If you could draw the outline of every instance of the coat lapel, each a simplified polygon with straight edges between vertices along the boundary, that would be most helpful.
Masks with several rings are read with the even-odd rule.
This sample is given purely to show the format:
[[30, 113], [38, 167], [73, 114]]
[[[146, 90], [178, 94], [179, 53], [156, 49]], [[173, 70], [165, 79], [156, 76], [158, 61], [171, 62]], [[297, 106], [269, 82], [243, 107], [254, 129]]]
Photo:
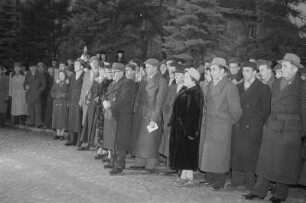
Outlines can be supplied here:
[[291, 84], [287, 85], [283, 90], [280, 90], [280, 81], [282, 80], [277, 80], [275, 86], [274, 85], [273, 89], [272, 93], [274, 93], [272, 96], [271, 103], [274, 103], [284, 98], [295, 94], [299, 87], [300, 79], [298, 75], [296, 75], [294, 80], [293, 80]]
[[229, 81], [230, 80], [226, 77], [224, 77], [216, 86], [212, 86], [214, 85], [213, 82], [210, 83], [208, 88], [207, 97], [207, 98], [216, 96], [217, 95], [221, 93], [225, 86]]

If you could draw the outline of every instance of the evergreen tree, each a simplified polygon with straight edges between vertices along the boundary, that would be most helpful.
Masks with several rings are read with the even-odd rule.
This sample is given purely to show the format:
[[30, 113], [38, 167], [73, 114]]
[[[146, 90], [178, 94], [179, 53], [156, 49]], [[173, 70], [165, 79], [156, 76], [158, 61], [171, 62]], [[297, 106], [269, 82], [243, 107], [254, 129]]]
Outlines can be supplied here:
[[170, 13], [169, 19], [164, 28], [168, 31], [168, 35], [164, 37], [163, 44], [163, 50], [168, 56], [168, 57], [184, 59], [186, 61], [190, 61], [194, 60], [197, 65], [201, 57], [210, 53], [217, 45], [218, 47], [219, 38], [217, 34], [217, 30], [223, 27], [224, 20], [218, 8], [217, 0], [178, 0], [176, 5], [168, 8]]
[[149, 40], [162, 32], [162, 22], [160, 13], [164, 10], [159, 5], [150, 3], [152, 1], [146, 0], [119, 0], [115, 1], [111, 0], [85, 0], [76, 2], [72, 16], [65, 24], [69, 30], [69, 35], [63, 45], [63, 50], [67, 50], [65, 54], [71, 57], [75, 57], [79, 56], [85, 44], [87, 45], [91, 54], [102, 49], [107, 50], [107, 51], [115, 54], [116, 50], [125, 48], [130, 51], [126, 54], [135, 57], [146, 58]]
[[12, 1], [8, 0], [3, 0], [1, 1], [0, 2], [0, 63], [7, 65], [11, 65], [12, 61], [17, 58], [18, 58], [19, 54], [18, 37], [19, 32], [19, 28], [18, 17], [16, 12], [16, 8]]
[[300, 17], [300, 12], [293, 6], [306, 1], [304, 0], [262, 0], [258, 2], [257, 10], [258, 8], [259, 34], [256, 47], [250, 45], [248, 52], [258, 58], [268, 58], [272, 60], [277, 60], [282, 57], [287, 52], [294, 52], [301, 39], [300, 36], [300, 31], [299, 27], [290, 20], [291, 17]]

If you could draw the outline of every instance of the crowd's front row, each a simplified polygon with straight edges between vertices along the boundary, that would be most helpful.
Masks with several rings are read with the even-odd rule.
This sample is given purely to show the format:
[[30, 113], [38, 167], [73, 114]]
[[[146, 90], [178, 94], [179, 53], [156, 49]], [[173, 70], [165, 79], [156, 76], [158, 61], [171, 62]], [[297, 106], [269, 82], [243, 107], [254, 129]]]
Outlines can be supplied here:
[[[197, 69], [169, 60], [166, 65], [168, 75], [163, 75], [159, 72], [160, 64], [157, 59], [148, 59], [139, 71], [140, 77], [134, 74], [138, 64], [131, 62], [126, 65], [114, 62], [111, 66], [100, 67], [96, 56], [89, 59], [90, 70], [84, 71], [85, 64], [80, 58], [74, 62], [74, 72], [67, 81], [65, 71], [59, 71], [59, 80], [54, 83], [51, 93], [53, 99], [53, 117], [52, 128], [57, 129], [55, 138], [62, 137], [65, 129], [69, 130], [67, 145], [77, 145], [78, 150], [87, 150], [93, 147], [97, 147], [96, 159], [101, 159], [106, 163], [105, 168], [110, 168], [110, 175], [120, 174], [125, 168], [127, 153], [136, 157], [132, 169], [147, 170], [154, 173], [159, 161], [160, 154], [166, 157], [166, 169], [162, 175], [179, 174], [176, 184], [180, 186], [194, 185], [193, 172], [199, 170], [205, 174], [204, 185], [214, 190], [221, 190], [225, 186], [227, 174], [231, 171], [231, 183], [229, 187], [245, 186], [249, 192], [242, 197], [246, 199], [264, 198], [270, 188], [271, 183], [275, 183], [270, 201], [275, 203], [285, 201], [288, 195], [289, 185], [306, 185], [306, 127], [305, 123], [306, 99], [306, 83], [302, 81], [298, 72], [304, 68], [300, 63], [299, 57], [294, 54], [286, 54], [283, 60], [277, 61], [281, 65], [282, 77], [275, 80], [271, 67], [271, 62], [259, 59], [256, 63], [248, 61], [241, 64], [243, 79], [235, 84], [231, 79], [230, 68], [224, 58], [214, 58], [205, 71], [205, 81], [200, 83], [201, 75]], [[40, 91], [40, 86], [31, 84], [36, 80], [26, 80], [24, 86], [28, 95], [30, 91]], [[30, 66], [31, 72], [35, 72], [35, 66]], [[261, 80], [257, 79], [258, 72], [262, 75]]]

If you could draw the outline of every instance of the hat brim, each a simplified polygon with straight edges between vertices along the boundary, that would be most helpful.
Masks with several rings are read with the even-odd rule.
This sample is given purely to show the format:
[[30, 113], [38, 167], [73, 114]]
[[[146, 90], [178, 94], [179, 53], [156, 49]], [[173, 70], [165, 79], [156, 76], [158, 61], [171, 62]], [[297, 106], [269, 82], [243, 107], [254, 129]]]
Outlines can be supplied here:
[[298, 63], [296, 63], [296, 62], [292, 60], [286, 60], [288, 59], [284, 60], [278, 60], [277, 62], [280, 64], [284, 61], [290, 62], [291, 63], [298, 67], [298, 69], [304, 68], [304, 66], [302, 64]]
[[214, 65], [218, 65], [223, 67], [227, 69], [230, 68], [226, 65], [225, 65], [217, 63], [211, 63], [210, 66]]

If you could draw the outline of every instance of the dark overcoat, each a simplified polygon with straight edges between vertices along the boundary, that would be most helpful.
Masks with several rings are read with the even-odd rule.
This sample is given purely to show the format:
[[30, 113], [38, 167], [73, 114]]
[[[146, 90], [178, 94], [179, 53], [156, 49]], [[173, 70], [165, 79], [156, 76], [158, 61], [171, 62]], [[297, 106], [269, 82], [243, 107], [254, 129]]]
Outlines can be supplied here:
[[170, 123], [171, 127], [170, 134], [170, 146], [169, 151], [170, 167], [174, 169], [184, 170], [194, 170], [198, 168], [199, 143], [203, 110], [204, 96], [201, 87], [197, 85], [188, 89], [186, 88], [179, 93], [175, 99], [173, 106], [173, 110], [171, 119]]
[[302, 108], [302, 112], [303, 128], [302, 134], [304, 141], [303, 145], [304, 151], [303, 157], [304, 159], [304, 163], [303, 170], [302, 170], [299, 183], [302, 185], [306, 186], [306, 101], [306, 83], [304, 80], [301, 93], [301, 101], [305, 101], [301, 104]]
[[[114, 149], [115, 145], [115, 141], [117, 125], [117, 121], [114, 116], [111, 108], [110, 108], [105, 111], [104, 124], [103, 135], [104, 133], [103, 147], [107, 149]], [[106, 94], [104, 96], [104, 100], [110, 101], [111, 103], [116, 101], [116, 95], [118, 98], [118, 92], [124, 83], [126, 79], [127, 78], [123, 77], [116, 82], [114, 81], [108, 86]]]
[[[132, 154], [138, 157], [145, 158], [155, 158], [158, 153], [161, 137], [161, 127], [163, 105], [167, 95], [167, 84], [166, 80], [162, 77], [160, 73], [157, 73], [153, 78], [149, 79], [145, 79], [140, 81], [138, 92], [135, 99], [134, 115], [133, 120], [133, 141]], [[158, 129], [150, 133], [148, 131], [147, 127], [151, 121], [157, 122]]]
[[230, 170], [231, 148], [231, 143], [232, 125], [238, 122], [239, 119], [242, 114], [238, 90], [236, 86], [230, 81], [228, 77], [225, 77], [214, 86], [213, 82], [210, 82], [207, 88], [207, 93], [204, 97], [204, 113], [201, 134], [200, 148], [199, 167], [203, 172], [226, 173]]
[[65, 83], [67, 82], [57, 82], [59, 83], [54, 83], [54, 84], [51, 90], [51, 96], [53, 99], [53, 106], [52, 111], [53, 109], [52, 118], [52, 128], [55, 129], [67, 129], [68, 125], [67, 126], [68, 116], [67, 98], [68, 96], [68, 84]]
[[76, 73], [73, 73], [69, 80], [68, 103], [69, 108], [68, 121], [68, 130], [71, 132], [77, 133], [81, 133], [82, 129], [82, 112], [81, 108], [79, 104], [81, 91], [83, 82], [84, 72], [83, 71], [77, 80], [76, 77]]
[[133, 107], [134, 95], [136, 94], [137, 86], [136, 82], [130, 79], [124, 78], [118, 90], [115, 94], [115, 100], [111, 100], [111, 108], [113, 116], [116, 121], [117, 124], [115, 134], [115, 145], [114, 143], [115, 150], [124, 151], [128, 151], [131, 147], [131, 142], [132, 138], [131, 136], [133, 113]]
[[170, 130], [170, 121], [172, 113], [173, 103], [175, 98], [177, 94], [177, 85], [175, 84], [171, 84], [168, 88], [167, 96], [164, 104], [163, 111], [163, 133], [161, 142], [159, 150], [159, 153], [167, 157], [169, 156], [169, 148]]
[[240, 97], [240, 102], [243, 113], [237, 124], [233, 125], [232, 142], [232, 154], [231, 168], [239, 171], [255, 173], [261, 142], [262, 136], [263, 126], [266, 120], [270, 113], [271, 92], [269, 86], [264, 84], [256, 79], [246, 91], [244, 87], [244, 82], [237, 85]]
[[271, 110], [271, 114], [268, 119], [267, 123], [264, 127], [261, 147], [256, 170], [257, 175], [274, 182], [286, 184], [297, 184], [301, 168], [301, 156], [300, 152], [301, 146], [301, 132], [302, 128], [300, 115], [301, 109], [301, 103], [306, 102], [306, 101], [300, 101], [301, 87], [302, 83], [300, 77], [296, 75], [292, 82], [282, 90], [280, 90], [280, 85], [281, 79], [276, 80], [273, 84], [272, 89]]
[[0, 75], [0, 113], [6, 113], [7, 111], [9, 96], [9, 80], [7, 76], [6, 75], [2, 75], [1, 77]]
[[27, 90], [26, 95], [26, 101], [29, 105], [29, 103], [33, 103], [40, 102], [41, 100], [41, 95], [45, 89], [46, 87], [46, 81], [45, 76], [41, 73], [37, 71], [36, 71], [34, 75], [33, 75], [30, 70], [26, 75], [26, 77], [23, 85], [26, 90], [26, 86], [27, 86], [31, 87]]

